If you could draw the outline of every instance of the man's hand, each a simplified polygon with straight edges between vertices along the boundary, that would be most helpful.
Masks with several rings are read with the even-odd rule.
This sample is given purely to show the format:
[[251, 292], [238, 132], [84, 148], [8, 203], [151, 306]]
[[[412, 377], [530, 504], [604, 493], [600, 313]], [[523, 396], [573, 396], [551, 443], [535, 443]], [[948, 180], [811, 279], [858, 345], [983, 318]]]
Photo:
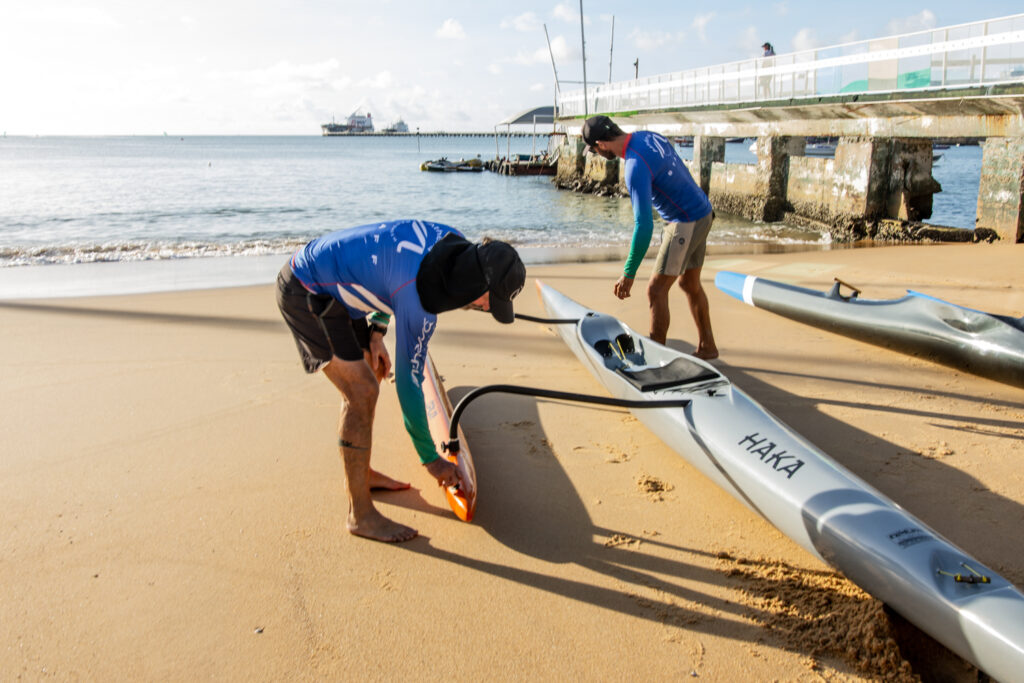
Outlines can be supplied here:
[[635, 279], [624, 276], [623, 274], [614, 285], [614, 294], [620, 299], [624, 299], [629, 297]]
[[444, 458], [439, 458], [425, 465], [428, 472], [437, 479], [439, 486], [447, 487], [456, 485], [461, 486], [462, 482], [458, 470], [454, 464]]
[[383, 341], [383, 336], [379, 333], [371, 331], [370, 334], [369, 362], [376, 378], [380, 381], [387, 377], [391, 369], [391, 361]]

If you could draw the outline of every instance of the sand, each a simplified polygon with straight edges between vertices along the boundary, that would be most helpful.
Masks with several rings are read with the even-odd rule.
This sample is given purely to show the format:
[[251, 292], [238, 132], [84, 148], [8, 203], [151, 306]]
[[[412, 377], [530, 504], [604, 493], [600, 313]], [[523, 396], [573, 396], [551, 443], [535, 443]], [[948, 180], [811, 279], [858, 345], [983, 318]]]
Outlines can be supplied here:
[[[928, 667], [912, 659], [925, 647], [892, 624], [879, 605], [699, 474], [625, 411], [493, 394], [468, 409], [462, 424], [475, 458], [480, 487], [477, 517], [471, 525], [458, 521], [416, 458], [402, 427], [393, 384], [382, 391], [375, 428], [375, 466], [413, 483], [413, 490], [376, 495], [382, 512], [421, 531], [414, 542], [390, 546], [353, 537], [344, 531], [346, 505], [336, 443], [338, 396], [323, 376], [306, 376], [275, 307], [271, 285], [251, 287], [44, 301], [1, 302], [0, 488], [5, 532], [0, 537], [0, 680], [313, 680], [570, 679], [839, 680], [906, 679]], [[779, 254], [709, 254], [704, 275], [724, 372], [763, 405], [831, 456], [1018, 586], [1024, 586], [1024, 466], [1024, 390], [829, 334], [742, 305], [712, 287], [716, 270], [727, 268], [823, 289], [839, 276], [873, 298], [890, 298], [908, 287], [992, 312], [1024, 316], [1023, 245], [929, 245]], [[600, 393], [602, 389], [549, 330], [531, 322], [501, 328], [486, 315], [460, 311], [443, 315], [430, 350], [453, 398], [484, 384], [507, 383]], [[587, 304], [646, 330], [644, 298], [620, 302], [610, 294], [618, 263], [531, 266], [528, 272]], [[675, 291], [670, 340], [687, 351], [696, 342], [683, 295]], [[930, 657], [954, 680], [967, 680], [975, 673], [954, 658]], [[518, 304], [523, 313], [543, 314], [529, 284]]]

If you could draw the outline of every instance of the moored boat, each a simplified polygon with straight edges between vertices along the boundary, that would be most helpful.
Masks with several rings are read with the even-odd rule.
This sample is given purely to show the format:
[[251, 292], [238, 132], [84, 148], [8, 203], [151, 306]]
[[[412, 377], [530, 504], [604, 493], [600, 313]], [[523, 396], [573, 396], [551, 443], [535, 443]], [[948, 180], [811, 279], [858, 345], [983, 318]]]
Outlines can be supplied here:
[[423, 162], [420, 167], [420, 171], [447, 172], [481, 172], [484, 170], [482, 160], [476, 158], [468, 160], [461, 159], [457, 162], [451, 161], [443, 157], [437, 160]]
[[364, 133], [372, 133], [374, 130], [372, 119], [372, 115], [368, 112], [363, 115], [358, 109], [347, 118], [346, 123], [342, 124], [334, 122], [323, 124], [321, 126], [323, 136], [333, 136], [350, 135]]

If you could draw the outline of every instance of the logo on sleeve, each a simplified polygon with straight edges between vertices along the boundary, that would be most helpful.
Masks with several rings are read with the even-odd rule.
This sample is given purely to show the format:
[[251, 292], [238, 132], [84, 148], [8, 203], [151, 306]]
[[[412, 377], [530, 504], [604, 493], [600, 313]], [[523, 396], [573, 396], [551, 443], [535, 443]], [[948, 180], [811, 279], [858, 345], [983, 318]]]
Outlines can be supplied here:
[[412, 373], [412, 380], [415, 386], [420, 387], [422, 381], [424, 369], [424, 358], [427, 347], [427, 342], [432, 333], [435, 323], [429, 320], [425, 319], [414, 348], [414, 352], [410, 362]]
[[396, 252], [399, 253], [404, 249], [408, 249], [422, 255], [425, 249], [426, 241], [426, 229], [421, 221], [416, 220], [411, 223], [416, 239], [415, 243], [408, 240], [403, 240], [397, 244]]

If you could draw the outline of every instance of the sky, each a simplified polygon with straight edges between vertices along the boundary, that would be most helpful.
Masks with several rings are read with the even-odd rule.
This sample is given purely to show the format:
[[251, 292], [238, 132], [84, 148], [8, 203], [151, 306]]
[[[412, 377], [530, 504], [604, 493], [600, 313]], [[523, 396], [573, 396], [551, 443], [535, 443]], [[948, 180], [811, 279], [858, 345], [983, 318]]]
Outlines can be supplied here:
[[[579, 0], [504, 3], [487, 0], [174, 0], [4, 0], [0, 31], [0, 135], [319, 135], [322, 122], [343, 121], [356, 109], [371, 113], [378, 129], [402, 118], [412, 130], [491, 131], [499, 121], [530, 108], [555, 102], [555, 69], [563, 90], [580, 89], [583, 75]], [[990, 2], [870, 0], [852, 2], [787, 0], [694, 2], [583, 0], [587, 81], [604, 82], [646, 76], [730, 62], [758, 55], [767, 40], [781, 53], [1010, 15], [1024, 10], [1019, 0]]]

